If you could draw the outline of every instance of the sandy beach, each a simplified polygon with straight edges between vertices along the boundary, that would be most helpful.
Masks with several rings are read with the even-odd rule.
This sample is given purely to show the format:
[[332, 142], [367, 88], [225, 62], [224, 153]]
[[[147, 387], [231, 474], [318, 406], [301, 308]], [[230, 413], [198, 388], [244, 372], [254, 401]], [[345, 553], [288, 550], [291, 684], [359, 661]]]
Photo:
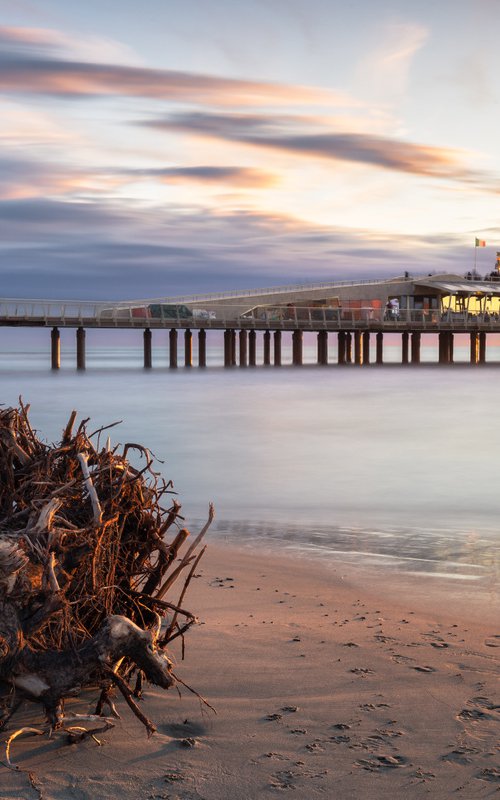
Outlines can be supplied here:
[[[143, 708], [159, 728], [151, 739], [122, 701], [118, 703], [121, 716], [113, 730], [99, 736], [102, 746], [90, 739], [78, 745], [66, 745], [61, 737], [21, 737], [12, 744], [11, 758], [22, 771], [0, 767], [0, 798], [12, 800], [109, 800], [242, 800], [286, 794], [298, 798], [337, 798], [359, 800], [382, 798], [487, 798], [500, 796], [500, 707], [499, 674], [500, 637], [498, 581], [473, 582], [448, 578], [369, 571], [350, 565], [309, 561], [301, 558], [239, 549], [211, 543], [190, 590], [187, 606], [198, 614], [201, 623], [187, 635], [184, 663], [179, 649], [173, 653], [176, 673], [215, 706], [216, 715], [183, 687], [181, 695], [147, 687]], [[42, 712], [35, 706], [24, 706], [7, 729], [42, 723]], [[87, 695], [68, 705], [66, 709], [85, 713], [96, 699]]]

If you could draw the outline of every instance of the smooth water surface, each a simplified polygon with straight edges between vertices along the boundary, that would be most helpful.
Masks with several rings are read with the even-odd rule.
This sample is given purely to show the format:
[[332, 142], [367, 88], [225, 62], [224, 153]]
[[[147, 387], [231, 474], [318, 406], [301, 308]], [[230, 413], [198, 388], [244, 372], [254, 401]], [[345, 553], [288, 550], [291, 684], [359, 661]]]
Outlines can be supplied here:
[[[90, 430], [117, 420], [124, 421], [110, 432], [114, 442], [141, 442], [161, 458], [163, 475], [173, 480], [189, 524], [197, 525], [212, 500], [217, 508], [216, 534], [253, 544], [264, 541], [344, 559], [362, 558], [385, 566], [464, 575], [496, 575], [500, 562], [499, 514], [500, 430], [497, 397], [500, 380], [500, 365], [417, 366], [316, 367], [198, 368], [170, 370], [158, 358], [152, 371], [141, 368], [141, 349], [122, 346], [88, 352], [88, 369], [78, 374], [71, 354], [57, 373], [48, 369], [46, 351], [0, 352], [1, 402], [16, 405], [19, 395], [32, 406], [31, 421], [46, 440], [57, 440], [73, 407], [84, 417], [91, 417]], [[212, 353], [208, 363], [216, 363], [220, 354]]]

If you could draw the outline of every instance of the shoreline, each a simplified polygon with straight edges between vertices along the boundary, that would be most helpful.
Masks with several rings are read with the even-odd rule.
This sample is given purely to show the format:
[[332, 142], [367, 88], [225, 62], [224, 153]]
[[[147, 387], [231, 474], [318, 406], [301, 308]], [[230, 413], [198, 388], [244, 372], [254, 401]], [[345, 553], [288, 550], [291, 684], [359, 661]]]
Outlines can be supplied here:
[[[499, 674], [500, 636], [498, 591], [487, 586], [400, 573], [381, 574], [343, 563], [330, 565], [285, 554], [251, 551], [211, 540], [184, 603], [203, 623], [187, 633], [185, 662], [181, 662], [180, 647], [173, 651], [175, 673], [216, 707], [216, 716], [182, 686], [182, 696], [147, 686], [143, 709], [159, 728], [149, 741], [143, 728], [120, 701], [121, 719], [113, 730], [99, 737], [106, 743], [100, 748], [91, 739], [79, 745], [64, 746], [60, 738], [22, 737], [14, 741], [11, 757], [24, 772], [12, 772], [0, 766], [1, 798], [30, 800], [41, 795], [30, 785], [25, 771], [33, 771], [44, 800], [138, 800], [251, 800], [292, 791], [295, 798], [341, 797], [345, 800], [380, 800], [391, 793], [394, 798], [495, 798], [500, 787], [498, 725], [500, 721]], [[13, 719], [8, 730], [41, 723], [41, 710], [33, 706]], [[81, 698], [66, 707], [83, 713], [89, 709], [89, 697]]]

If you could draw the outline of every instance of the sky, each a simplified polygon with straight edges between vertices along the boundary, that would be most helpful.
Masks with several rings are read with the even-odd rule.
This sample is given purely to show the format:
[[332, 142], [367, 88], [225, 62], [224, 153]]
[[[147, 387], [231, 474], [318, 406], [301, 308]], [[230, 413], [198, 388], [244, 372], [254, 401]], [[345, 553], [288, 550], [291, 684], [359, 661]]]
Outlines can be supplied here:
[[[478, 271], [490, 272], [500, 245], [500, 85], [497, 78], [500, 0], [279, 0], [0, 0], [0, 296], [29, 298], [132, 299], [302, 283], [448, 271], [462, 274], [477, 262]], [[474, 248], [475, 237], [486, 240], [486, 248]]]

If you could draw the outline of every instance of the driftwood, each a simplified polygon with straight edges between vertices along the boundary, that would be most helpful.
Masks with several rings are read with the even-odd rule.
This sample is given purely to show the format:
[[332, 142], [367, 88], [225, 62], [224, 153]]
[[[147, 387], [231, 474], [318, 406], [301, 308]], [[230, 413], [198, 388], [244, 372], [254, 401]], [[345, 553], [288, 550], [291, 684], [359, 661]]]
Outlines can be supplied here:
[[[44, 443], [30, 425], [27, 408], [20, 402], [19, 408], [0, 409], [0, 729], [5, 726], [23, 698], [43, 704], [50, 730], [65, 729], [75, 742], [89, 733], [84, 727], [67, 724], [64, 714], [64, 699], [78, 695], [86, 687], [98, 687], [101, 691], [97, 714], [107, 705], [116, 717], [112, 696], [115, 686], [150, 734], [155, 728], [136, 703], [143, 678], [165, 689], [183, 681], [174, 676], [166, 647], [196, 621], [195, 615], [183, 608], [185, 593], [204, 550], [199, 547], [214, 514], [210, 505], [208, 522], [184, 555], [181, 550], [190, 533], [181, 527], [180, 504], [173, 498], [172, 482], [165, 482], [153, 468], [153, 457], [143, 446], [130, 443], [119, 452], [108, 443], [102, 448], [98, 447], [103, 428], [88, 436], [85, 419], [73, 433], [77, 412], [73, 412], [57, 446]], [[125, 458], [131, 447], [147, 460], [140, 471]], [[181, 583], [173, 603], [167, 599], [177, 581]], [[101, 717], [90, 714], [84, 719], [95, 722]]]

